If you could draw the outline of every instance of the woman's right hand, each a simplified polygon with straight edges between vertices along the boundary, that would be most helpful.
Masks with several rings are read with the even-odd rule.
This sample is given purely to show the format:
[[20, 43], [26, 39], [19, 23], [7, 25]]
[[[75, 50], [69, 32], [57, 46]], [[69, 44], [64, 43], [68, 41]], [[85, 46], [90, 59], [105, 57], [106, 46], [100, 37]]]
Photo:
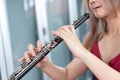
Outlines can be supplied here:
[[[32, 58], [36, 56], [41, 49], [42, 47], [42, 45], [40, 41], [37, 41], [37, 48], [35, 47], [31, 44], [28, 46], [28, 51], [26, 51], [23, 57], [18, 60], [18, 62], [23, 62], [24, 61], [29, 62]], [[41, 68], [48, 62], [48, 58], [47, 57], [45, 58], [38, 63], [37, 63], [35, 67], [40, 68]]]

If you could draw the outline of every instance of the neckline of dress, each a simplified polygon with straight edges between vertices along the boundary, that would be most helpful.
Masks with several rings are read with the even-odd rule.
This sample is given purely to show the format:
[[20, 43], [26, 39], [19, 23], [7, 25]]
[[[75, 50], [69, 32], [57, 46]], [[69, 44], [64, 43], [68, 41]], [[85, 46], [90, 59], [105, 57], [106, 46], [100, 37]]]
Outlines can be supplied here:
[[[98, 41], [97, 40], [97, 45], [99, 56], [100, 54], [100, 59], [103, 60], [100, 52]], [[110, 62], [114, 60], [118, 57], [120, 56], [120, 52], [119, 54], [112, 58], [108, 63], [109, 65], [110, 63]]]

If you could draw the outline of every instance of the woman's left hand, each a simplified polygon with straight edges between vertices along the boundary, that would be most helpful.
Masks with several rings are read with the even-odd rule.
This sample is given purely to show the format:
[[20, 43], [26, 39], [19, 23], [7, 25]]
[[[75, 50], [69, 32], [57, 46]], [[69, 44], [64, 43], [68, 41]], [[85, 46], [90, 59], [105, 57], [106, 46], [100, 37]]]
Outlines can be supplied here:
[[77, 36], [77, 35], [73, 26], [71, 25], [66, 25], [68, 26], [64, 26], [55, 31], [52, 31], [52, 34], [55, 36], [57, 36], [63, 39], [68, 47], [71, 51], [73, 54], [74, 55], [77, 57], [79, 57], [80, 53], [79, 50], [80, 52], [80, 48], [82, 48], [82, 45], [78, 37]]

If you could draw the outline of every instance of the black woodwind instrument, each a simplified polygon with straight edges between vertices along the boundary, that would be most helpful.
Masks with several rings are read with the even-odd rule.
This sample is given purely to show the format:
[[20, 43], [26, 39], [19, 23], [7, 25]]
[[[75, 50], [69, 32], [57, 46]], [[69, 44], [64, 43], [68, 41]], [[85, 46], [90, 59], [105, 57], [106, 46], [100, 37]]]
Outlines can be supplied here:
[[[8, 78], [8, 80], [19, 80], [27, 74], [36, 64], [44, 58], [45, 58], [47, 54], [61, 42], [64, 40], [59, 37], [55, 37], [55, 39], [51, 41], [51, 42], [46, 45], [42, 47], [41, 51], [39, 51], [37, 55], [30, 60], [30, 62], [23, 62], [17, 70], [11, 74]], [[80, 26], [83, 22], [89, 18], [89, 14], [87, 13], [84, 14], [84, 15], [79, 18], [75, 21], [74, 21], [72, 25], [73, 25], [75, 29]]]

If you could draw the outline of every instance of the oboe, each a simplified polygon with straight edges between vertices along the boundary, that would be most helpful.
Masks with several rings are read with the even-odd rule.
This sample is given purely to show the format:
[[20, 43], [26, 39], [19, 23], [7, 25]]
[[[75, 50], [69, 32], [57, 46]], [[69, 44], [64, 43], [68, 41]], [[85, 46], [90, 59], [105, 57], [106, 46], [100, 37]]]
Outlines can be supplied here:
[[[59, 37], [55, 37], [54, 40], [53, 40], [49, 43], [46, 45], [42, 47], [41, 51], [39, 51], [37, 55], [30, 60], [30, 62], [23, 62], [17, 70], [11, 74], [8, 78], [8, 80], [20, 80], [21, 78], [25, 76], [25, 74], [26, 74], [40, 61], [44, 58], [45, 58], [48, 53], [60, 43], [64, 40]], [[74, 21], [72, 25], [73, 25], [75, 29], [80, 26], [83, 22], [89, 18], [89, 14], [87, 13], [84, 14], [84, 15], [79, 18], [75, 21]]]

